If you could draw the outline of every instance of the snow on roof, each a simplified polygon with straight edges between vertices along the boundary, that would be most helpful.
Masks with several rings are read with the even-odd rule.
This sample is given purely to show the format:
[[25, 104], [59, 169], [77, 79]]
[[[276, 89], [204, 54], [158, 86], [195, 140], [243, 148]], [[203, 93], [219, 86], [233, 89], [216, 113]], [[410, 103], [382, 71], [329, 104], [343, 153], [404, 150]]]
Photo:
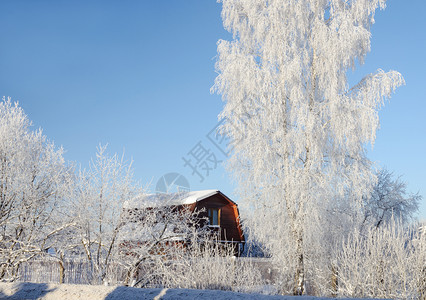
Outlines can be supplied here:
[[217, 190], [202, 190], [200, 191], [195, 191], [172, 193], [167, 194], [165, 193], [147, 194], [137, 197], [130, 201], [126, 201], [124, 204], [124, 208], [130, 208], [153, 207], [179, 205], [192, 204], [198, 202], [220, 192]]

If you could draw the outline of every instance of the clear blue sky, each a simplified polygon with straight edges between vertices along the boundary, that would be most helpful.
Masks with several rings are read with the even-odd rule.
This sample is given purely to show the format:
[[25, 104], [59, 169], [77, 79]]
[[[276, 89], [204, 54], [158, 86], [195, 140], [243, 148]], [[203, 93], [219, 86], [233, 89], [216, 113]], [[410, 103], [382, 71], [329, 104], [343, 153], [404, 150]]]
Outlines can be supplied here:
[[[227, 159], [205, 136], [217, 125], [217, 116], [222, 107], [220, 96], [209, 94], [215, 75], [214, 67], [217, 40], [221, 38], [230, 39], [229, 34], [223, 29], [220, 16], [221, 5], [212, 0], [90, 1], [34, 0], [2, 0], [0, 4], [0, 95], [10, 96], [18, 101], [33, 122], [35, 128], [41, 127], [49, 138], [66, 149], [66, 159], [86, 165], [94, 154], [99, 143], [108, 143], [110, 153], [125, 151], [126, 158], [133, 159], [136, 178], [145, 184], [151, 182], [151, 189], [163, 174], [170, 172], [182, 173], [189, 181], [192, 189], [219, 189], [234, 198], [233, 187], [227, 174], [220, 165], [206, 176], [206, 170], [200, 171], [205, 178], [203, 182], [189, 167], [185, 167], [182, 158], [191, 158], [188, 154], [199, 142], [219, 160]], [[426, 198], [426, 17], [426, 0], [388, 0], [387, 10], [378, 12], [372, 31], [372, 49], [364, 64], [349, 77], [354, 81], [379, 68], [385, 70], [396, 69], [404, 75], [407, 85], [400, 88], [381, 112], [381, 129], [378, 133], [374, 150], [370, 151], [370, 157], [402, 177], [408, 183], [409, 191], [418, 192]], [[426, 219], [426, 206], [423, 200], [420, 216]], [[215, 167], [210, 159], [209, 167]]]

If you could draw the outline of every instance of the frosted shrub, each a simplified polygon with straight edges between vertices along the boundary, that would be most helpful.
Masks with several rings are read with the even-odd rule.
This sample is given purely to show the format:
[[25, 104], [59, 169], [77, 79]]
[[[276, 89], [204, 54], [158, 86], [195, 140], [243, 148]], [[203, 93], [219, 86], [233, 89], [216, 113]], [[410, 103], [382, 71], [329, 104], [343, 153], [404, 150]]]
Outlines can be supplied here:
[[182, 255], [179, 259], [170, 261], [162, 265], [164, 275], [162, 284], [167, 287], [182, 288], [208, 289], [229, 290], [243, 292], [253, 292], [258, 291], [263, 284], [260, 272], [253, 264], [250, 260], [240, 259], [234, 256], [234, 250], [232, 244], [223, 244], [211, 240], [199, 243], [194, 243], [182, 251]]
[[405, 228], [397, 222], [391, 222], [387, 225], [379, 228], [371, 227], [363, 233], [356, 231], [351, 234], [338, 254], [338, 291], [340, 296], [355, 297], [365, 297], [403, 299], [425, 299], [426, 238], [425, 234], [413, 227]]

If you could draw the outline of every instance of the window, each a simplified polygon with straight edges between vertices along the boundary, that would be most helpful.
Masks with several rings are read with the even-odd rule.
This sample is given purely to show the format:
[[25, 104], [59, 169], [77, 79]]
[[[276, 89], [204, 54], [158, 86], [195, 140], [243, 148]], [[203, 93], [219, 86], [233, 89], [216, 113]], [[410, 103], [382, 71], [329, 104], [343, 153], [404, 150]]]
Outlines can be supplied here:
[[216, 208], [209, 208], [208, 211], [209, 225], [212, 226], [220, 226], [220, 209]]

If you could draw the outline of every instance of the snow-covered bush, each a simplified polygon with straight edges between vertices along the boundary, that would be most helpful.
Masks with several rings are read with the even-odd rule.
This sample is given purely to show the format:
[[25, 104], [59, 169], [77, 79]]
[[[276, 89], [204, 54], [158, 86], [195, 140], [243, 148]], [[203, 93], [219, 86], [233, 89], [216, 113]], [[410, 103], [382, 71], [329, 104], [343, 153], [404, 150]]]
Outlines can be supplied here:
[[221, 243], [213, 239], [192, 243], [182, 249], [180, 257], [169, 261], [164, 261], [161, 265], [163, 275], [162, 280], [162, 285], [171, 288], [213, 289], [220, 290], [229, 290], [243, 292], [257, 292], [265, 283], [258, 268], [255, 268], [251, 260], [241, 259], [234, 256], [234, 249], [232, 245], [228, 243]]
[[378, 228], [374, 225], [364, 232], [354, 231], [343, 244], [337, 258], [338, 264], [338, 295], [348, 297], [367, 297], [401, 299], [425, 299], [426, 293], [426, 235], [419, 230], [419, 226], [404, 227], [396, 221], [392, 221], [387, 224]]

